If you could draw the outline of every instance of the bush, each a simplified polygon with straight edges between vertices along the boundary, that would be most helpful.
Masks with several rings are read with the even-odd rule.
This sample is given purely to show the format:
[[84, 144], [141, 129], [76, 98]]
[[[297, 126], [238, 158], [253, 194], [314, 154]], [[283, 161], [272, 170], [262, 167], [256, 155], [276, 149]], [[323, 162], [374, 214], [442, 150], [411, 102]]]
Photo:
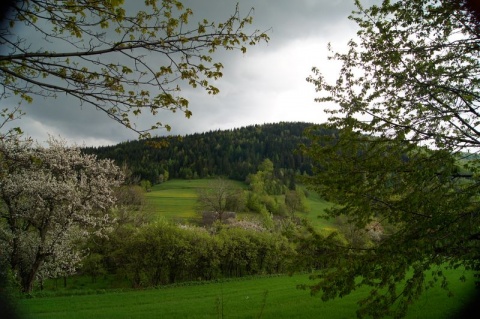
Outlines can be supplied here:
[[249, 275], [272, 274], [286, 271], [291, 263], [291, 257], [295, 255], [294, 249], [286, 238], [276, 233], [272, 233], [260, 227], [251, 228], [243, 227], [241, 222], [220, 226], [217, 234], [210, 234], [203, 228], [187, 226], [178, 227], [165, 222], [161, 222], [139, 229], [136, 234], [124, 241], [124, 246], [118, 252], [117, 257], [118, 267], [121, 271], [131, 282], [133, 287], [155, 286], [193, 280], [210, 280], [222, 277], [237, 277]]

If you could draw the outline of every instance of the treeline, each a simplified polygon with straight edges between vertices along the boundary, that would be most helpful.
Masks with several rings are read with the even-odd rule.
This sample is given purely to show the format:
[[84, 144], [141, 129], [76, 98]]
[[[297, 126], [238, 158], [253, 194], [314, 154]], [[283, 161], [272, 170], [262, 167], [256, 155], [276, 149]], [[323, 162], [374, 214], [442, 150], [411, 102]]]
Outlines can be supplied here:
[[89, 242], [89, 256], [84, 260], [81, 272], [94, 280], [109, 273], [128, 280], [132, 287], [149, 287], [188, 281], [209, 280], [256, 275], [280, 274], [321, 268], [327, 265], [320, 263], [319, 255], [327, 248], [314, 233], [294, 219], [287, 218], [276, 221], [273, 227], [266, 229], [260, 223], [244, 221], [235, 225], [219, 223], [208, 229], [202, 227], [173, 225], [163, 220], [141, 227], [122, 226], [107, 238], [93, 238]]
[[119, 165], [127, 165], [133, 176], [141, 180], [147, 180], [154, 184], [159, 183], [169, 178], [193, 179], [217, 176], [224, 176], [231, 179], [244, 181], [249, 174], [256, 172], [258, 165], [267, 158], [272, 161], [276, 170], [276, 176], [282, 176], [286, 181], [293, 176], [300, 174], [310, 174], [312, 169], [311, 162], [297, 151], [300, 144], [309, 142], [303, 134], [305, 129], [314, 124], [298, 122], [282, 122], [274, 124], [255, 125], [229, 130], [220, 130], [183, 136], [163, 137], [146, 140], [139, 140], [126, 142], [113, 146], [84, 148], [83, 152], [95, 154], [100, 158], [111, 158]]

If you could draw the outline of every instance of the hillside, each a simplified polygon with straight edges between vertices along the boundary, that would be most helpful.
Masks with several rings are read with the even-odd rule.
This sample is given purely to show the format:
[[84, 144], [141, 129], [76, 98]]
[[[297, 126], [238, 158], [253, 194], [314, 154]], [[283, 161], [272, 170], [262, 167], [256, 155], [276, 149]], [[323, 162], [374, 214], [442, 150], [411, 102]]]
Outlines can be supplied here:
[[[286, 180], [292, 179], [297, 174], [309, 174], [311, 170], [311, 162], [297, 151], [299, 145], [308, 141], [303, 135], [304, 130], [314, 124], [298, 122], [282, 122], [274, 124], [255, 125], [229, 130], [219, 130], [183, 136], [174, 136], [125, 142], [112, 146], [89, 148], [85, 148], [83, 152], [96, 154], [100, 158], [111, 158], [119, 165], [126, 164], [134, 176], [138, 178], [149, 180], [154, 184], [160, 182], [166, 178], [180, 178], [184, 179], [205, 178], [212, 176], [226, 176], [232, 179], [243, 181], [251, 173], [256, 172], [258, 164], [267, 158], [273, 161], [278, 176]], [[157, 148], [151, 144], [165, 145]]]

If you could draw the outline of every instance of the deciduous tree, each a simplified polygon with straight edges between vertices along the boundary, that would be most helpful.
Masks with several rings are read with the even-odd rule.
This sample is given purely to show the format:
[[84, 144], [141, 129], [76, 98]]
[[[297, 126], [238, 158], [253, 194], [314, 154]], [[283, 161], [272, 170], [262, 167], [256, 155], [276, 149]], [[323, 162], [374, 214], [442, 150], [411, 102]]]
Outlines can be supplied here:
[[[213, 56], [218, 49], [246, 51], [248, 46], [269, 40], [264, 32], [246, 30], [252, 22], [252, 15], [241, 16], [238, 6], [226, 21], [216, 22], [200, 19], [189, 25], [193, 12], [178, 0], [129, 1], [117, 0], [85, 1], [35, 0], [14, 1], [11, 14], [0, 28], [0, 82], [2, 87], [0, 99], [11, 99], [15, 96], [29, 103], [36, 97], [55, 98], [60, 95], [67, 95], [80, 104], [88, 105], [100, 110], [113, 119], [143, 136], [148, 136], [149, 131], [161, 127], [169, 128], [167, 123], [158, 122], [149, 127], [139, 127], [130, 119], [134, 116], [147, 111], [156, 116], [160, 110], [181, 111], [188, 117], [192, 116], [188, 107], [189, 101], [180, 94], [185, 87], [202, 88], [209, 94], [217, 94], [219, 90], [212, 82], [222, 77], [223, 64]], [[12, 116], [16, 114], [14, 110], [6, 113]]]
[[218, 215], [219, 220], [224, 220], [224, 214], [229, 210], [243, 209], [244, 203], [244, 197], [243, 190], [238, 186], [237, 186], [231, 181], [219, 177], [218, 179], [212, 180], [207, 187], [200, 189], [198, 195], [198, 199], [199, 208], [203, 211], [210, 212]]
[[[358, 10], [351, 17], [359, 26], [358, 39], [349, 42], [347, 53], [335, 53], [332, 58], [342, 64], [340, 75], [334, 83], [328, 82], [317, 68], [308, 80], [321, 92], [319, 102], [334, 102], [335, 106], [328, 110], [331, 116], [327, 126], [333, 134], [322, 135], [311, 129], [309, 137], [315, 142], [305, 150], [315, 161], [315, 175], [308, 181], [316, 190], [339, 205], [329, 211], [329, 216], [344, 216], [359, 229], [367, 229], [375, 223], [382, 230], [377, 242], [368, 247], [358, 248], [351, 245], [331, 247], [337, 258], [328, 257], [337, 264], [321, 273], [312, 289], [313, 293], [321, 293], [324, 300], [349, 294], [359, 286], [371, 286], [370, 294], [360, 302], [359, 316], [370, 315], [376, 318], [387, 316], [401, 317], [424, 290], [438, 281], [445, 288], [448, 282], [441, 270], [444, 266], [479, 270], [480, 229], [479, 204], [478, 156], [468, 153], [478, 152], [480, 144], [480, 26], [471, 1], [400, 0], [383, 2], [366, 9], [357, 1]], [[433, 280], [426, 279], [431, 273]]]
[[30, 292], [36, 277], [40, 270], [43, 277], [52, 276], [71, 271], [78, 261], [79, 253], [75, 251], [75, 240], [84, 237], [91, 232], [102, 234], [110, 227], [113, 220], [108, 214], [108, 210], [114, 203], [113, 187], [118, 186], [121, 181], [120, 170], [109, 160], [97, 160], [95, 156], [82, 154], [77, 147], [66, 147], [64, 142], [52, 139], [48, 141], [48, 147], [36, 146], [29, 142], [10, 140], [0, 141], [0, 244], [8, 259], [11, 268], [19, 278], [24, 292]]

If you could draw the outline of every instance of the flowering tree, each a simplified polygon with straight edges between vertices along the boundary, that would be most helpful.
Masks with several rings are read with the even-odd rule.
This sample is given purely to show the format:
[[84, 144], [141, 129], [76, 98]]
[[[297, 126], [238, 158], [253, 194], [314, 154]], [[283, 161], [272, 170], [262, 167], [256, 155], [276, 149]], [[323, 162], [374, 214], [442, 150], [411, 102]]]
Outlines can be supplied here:
[[74, 247], [75, 240], [91, 232], [104, 233], [114, 220], [109, 216], [108, 209], [115, 203], [112, 188], [120, 184], [122, 176], [118, 167], [109, 160], [97, 160], [95, 156], [82, 154], [77, 147], [66, 147], [64, 142], [53, 139], [48, 140], [48, 147], [34, 146], [29, 142], [8, 139], [0, 142], [0, 244], [8, 259], [12, 270], [19, 276], [23, 292], [31, 292], [35, 278], [39, 273], [43, 277], [48, 276], [48, 270], [55, 270], [51, 275], [55, 275], [59, 268], [71, 270], [78, 261], [79, 256]]

